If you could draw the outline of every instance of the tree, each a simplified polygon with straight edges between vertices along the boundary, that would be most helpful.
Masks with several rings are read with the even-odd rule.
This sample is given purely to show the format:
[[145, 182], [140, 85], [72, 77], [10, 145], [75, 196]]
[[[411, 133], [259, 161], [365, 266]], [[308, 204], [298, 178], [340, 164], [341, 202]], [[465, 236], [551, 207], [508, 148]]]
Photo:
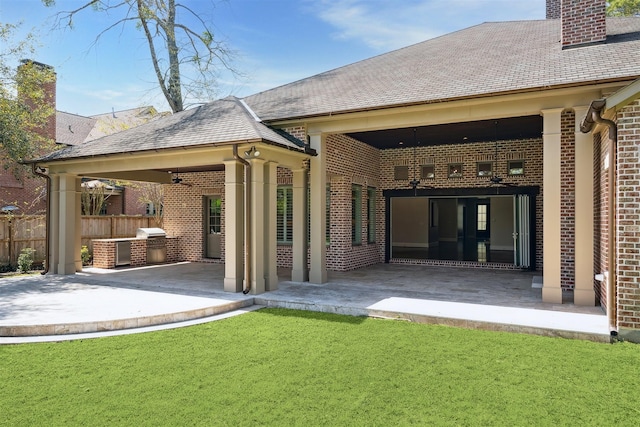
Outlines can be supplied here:
[[53, 150], [55, 135], [47, 135], [46, 128], [47, 122], [56, 116], [52, 102], [47, 99], [47, 85], [55, 83], [55, 72], [49, 67], [26, 60], [16, 69], [17, 60], [34, 54], [34, 35], [30, 33], [16, 42], [16, 35], [19, 25], [0, 23], [0, 89], [0, 151], [4, 157], [3, 166], [6, 170], [11, 168], [17, 177], [21, 176], [23, 171], [19, 162]]
[[82, 182], [81, 193], [81, 211], [82, 215], [90, 215], [95, 216], [100, 215], [107, 199], [114, 193], [114, 189], [111, 183], [107, 183], [99, 180], [94, 180], [90, 181]]
[[607, 16], [633, 16], [640, 15], [640, 0], [611, 0], [607, 2]]
[[[65, 26], [72, 28], [76, 16], [87, 9], [115, 16], [120, 13], [119, 17], [114, 18], [114, 22], [97, 35], [96, 42], [107, 32], [115, 27], [132, 23], [144, 33], [150, 52], [151, 59], [159, 86], [173, 112], [185, 110], [185, 99], [215, 98], [217, 74], [222, 68], [238, 74], [230, 64], [232, 54], [226, 44], [215, 37], [211, 25], [203, 20], [195, 11], [186, 5], [175, 0], [83, 0], [83, 4], [74, 10], [58, 12], [58, 22]], [[55, 0], [41, 0], [47, 6], [55, 6]], [[185, 24], [187, 18], [193, 18], [191, 26]], [[189, 71], [184, 73], [183, 66]]]
[[163, 228], [163, 209], [164, 187], [160, 184], [139, 182], [136, 186], [140, 195], [138, 200], [142, 203], [149, 204], [153, 209], [150, 213], [153, 217], [157, 227]]

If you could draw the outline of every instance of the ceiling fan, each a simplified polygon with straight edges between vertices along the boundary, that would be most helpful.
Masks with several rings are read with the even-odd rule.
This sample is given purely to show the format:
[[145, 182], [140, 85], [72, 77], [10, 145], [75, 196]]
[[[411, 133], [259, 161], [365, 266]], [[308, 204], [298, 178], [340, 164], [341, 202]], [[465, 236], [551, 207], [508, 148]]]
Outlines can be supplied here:
[[[171, 182], [173, 184], [179, 184], [191, 187], [191, 184], [187, 183], [183, 183], [183, 179], [179, 177], [179, 173], [180, 172], [176, 171], [174, 176], [172, 177]], [[169, 175], [170, 174], [174, 173], [172, 171], [168, 171]]]
[[517, 184], [507, 182], [503, 182], [505, 179], [497, 174], [498, 162], [498, 140], [497, 131], [498, 121], [494, 121], [495, 129], [495, 143], [494, 148], [495, 146], [494, 156], [495, 174], [492, 173], [492, 175], [489, 179], [491, 185], [516, 186]]
[[[416, 136], [417, 130], [415, 127], [413, 130], [413, 179], [408, 182], [408, 185], [413, 189], [415, 194], [421, 182], [418, 178], [417, 171], [417, 147], [419, 143]], [[428, 189], [433, 187], [428, 185], [424, 185], [420, 188]]]

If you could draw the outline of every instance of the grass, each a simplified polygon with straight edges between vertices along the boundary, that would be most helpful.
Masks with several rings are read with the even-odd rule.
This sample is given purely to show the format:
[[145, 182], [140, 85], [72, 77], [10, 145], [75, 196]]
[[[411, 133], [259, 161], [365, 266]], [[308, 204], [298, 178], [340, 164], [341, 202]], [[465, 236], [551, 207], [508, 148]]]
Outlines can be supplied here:
[[225, 320], [182, 329], [80, 341], [0, 346], [0, 425], [125, 425], [129, 426], [190, 425], [301, 425], [383, 426], [396, 425], [638, 425], [640, 395], [640, 346], [626, 343], [610, 344], [455, 328], [278, 309], [266, 309]]

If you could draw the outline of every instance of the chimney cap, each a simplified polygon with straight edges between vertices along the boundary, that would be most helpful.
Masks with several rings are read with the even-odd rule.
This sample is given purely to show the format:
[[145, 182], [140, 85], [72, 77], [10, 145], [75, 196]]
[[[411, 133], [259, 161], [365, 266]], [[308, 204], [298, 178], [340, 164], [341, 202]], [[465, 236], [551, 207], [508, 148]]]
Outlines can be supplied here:
[[34, 64], [34, 65], [44, 69], [48, 69], [52, 71], [54, 70], [54, 67], [40, 62], [29, 59], [21, 59], [20, 62], [23, 66], [30, 63]]

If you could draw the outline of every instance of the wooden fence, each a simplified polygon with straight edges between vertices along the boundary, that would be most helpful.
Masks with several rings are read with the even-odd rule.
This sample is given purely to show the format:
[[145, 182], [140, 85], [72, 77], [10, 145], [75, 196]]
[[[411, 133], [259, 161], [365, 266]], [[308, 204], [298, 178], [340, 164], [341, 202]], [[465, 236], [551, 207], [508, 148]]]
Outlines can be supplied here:
[[[45, 217], [41, 215], [35, 216], [21, 215], [12, 217], [6, 216], [0, 216], [0, 266], [10, 264], [16, 265], [17, 259], [24, 248], [31, 248], [35, 250], [34, 258], [36, 263], [40, 263], [44, 259], [45, 253], [46, 225]], [[82, 216], [81, 233], [82, 244], [89, 247], [90, 252], [92, 252], [92, 239], [100, 239], [134, 237], [138, 228], [157, 227], [153, 217], [131, 216]]]

